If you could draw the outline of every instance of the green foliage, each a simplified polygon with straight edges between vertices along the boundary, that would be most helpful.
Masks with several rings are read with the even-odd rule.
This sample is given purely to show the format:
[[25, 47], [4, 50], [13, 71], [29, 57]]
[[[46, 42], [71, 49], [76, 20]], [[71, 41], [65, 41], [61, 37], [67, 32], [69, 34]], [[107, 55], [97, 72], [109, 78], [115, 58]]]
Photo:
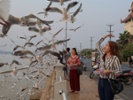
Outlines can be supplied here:
[[80, 55], [85, 56], [88, 58], [90, 58], [91, 54], [91, 52], [94, 50], [90, 49], [83, 49], [80, 53]]
[[124, 32], [119, 34], [119, 39], [115, 42], [117, 42], [120, 50], [120, 53], [122, 61], [127, 61], [127, 58], [131, 56], [132, 54], [133, 56], [133, 34], [132, 36], [129, 32], [125, 31]]
[[131, 56], [132, 54], [133, 56], [133, 43], [129, 44], [122, 49], [121, 52], [121, 56], [123, 61], [127, 61], [127, 58]]

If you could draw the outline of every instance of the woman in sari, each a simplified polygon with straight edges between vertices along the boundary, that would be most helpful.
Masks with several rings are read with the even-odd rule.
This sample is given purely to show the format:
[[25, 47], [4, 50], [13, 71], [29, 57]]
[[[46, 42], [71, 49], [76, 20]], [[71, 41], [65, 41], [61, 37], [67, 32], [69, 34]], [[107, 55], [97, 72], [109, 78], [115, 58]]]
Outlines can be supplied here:
[[77, 68], [80, 64], [80, 60], [78, 55], [77, 54], [76, 48], [73, 48], [71, 51], [71, 56], [68, 58], [67, 65], [69, 67], [70, 73], [70, 84], [71, 92], [73, 92], [78, 93], [80, 90], [80, 83], [79, 76], [77, 72]]

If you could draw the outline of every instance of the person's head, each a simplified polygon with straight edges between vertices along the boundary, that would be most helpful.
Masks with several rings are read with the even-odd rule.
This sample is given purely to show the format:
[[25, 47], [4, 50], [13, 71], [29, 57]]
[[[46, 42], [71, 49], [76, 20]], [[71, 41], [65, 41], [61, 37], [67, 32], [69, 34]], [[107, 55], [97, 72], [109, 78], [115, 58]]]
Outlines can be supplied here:
[[62, 52], [64, 56], [66, 53], [66, 51], [64, 50]]
[[77, 51], [76, 48], [72, 48], [71, 52], [73, 56], [74, 55], [77, 55]]
[[[111, 55], [115, 55], [119, 58], [120, 57], [119, 53], [119, 49], [117, 43], [113, 41], [109, 41], [105, 46], [104, 49], [105, 55], [110, 54]], [[105, 58], [104, 57], [104, 59], [105, 59]]]
[[65, 49], [67, 50], [65, 51], [70, 52], [70, 48], [69, 47]]

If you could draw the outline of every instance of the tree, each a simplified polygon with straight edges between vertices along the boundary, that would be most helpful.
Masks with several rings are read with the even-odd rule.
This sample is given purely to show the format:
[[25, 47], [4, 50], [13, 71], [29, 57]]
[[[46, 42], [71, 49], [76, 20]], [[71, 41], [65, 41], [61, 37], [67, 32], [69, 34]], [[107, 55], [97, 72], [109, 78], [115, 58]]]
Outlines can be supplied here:
[[120, 35], [118, 40], [116, 41], [118, 44], [120, 50], [120, 54], [123, 61], [127, 61], [127, 58], [132, 55], [133, 55], [133, 34], [132, 36], [129, 32], [125, 31], [123, 32], [125, 33], [121, 33], [118, 35]]
[[90, 58], [91, 54], [91, 52], [94, 50], [90, 49], [83, 49], [80, 53], [80, 55], [85, 56], [88, 58]]
[[133, 43], [130, 43], [132, 44], [127, 44], [129, 45], [125, 46], [121, 53], [121, 56], [123, 61], [127, 61], [127, 58], [133, 55]]

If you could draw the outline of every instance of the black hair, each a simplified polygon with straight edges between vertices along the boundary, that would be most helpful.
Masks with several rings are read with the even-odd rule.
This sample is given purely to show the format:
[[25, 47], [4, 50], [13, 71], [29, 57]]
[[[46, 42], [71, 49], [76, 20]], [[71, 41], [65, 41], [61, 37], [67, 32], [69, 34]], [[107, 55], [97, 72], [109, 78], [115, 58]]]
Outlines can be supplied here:
[[74, 50], [77, 56], [78, 54], [76, 48], [72, 48], [72, 50]]
[[66, 47], [66, 51], [69, 52], [70, 50], [69, 46], [67, 49]]

